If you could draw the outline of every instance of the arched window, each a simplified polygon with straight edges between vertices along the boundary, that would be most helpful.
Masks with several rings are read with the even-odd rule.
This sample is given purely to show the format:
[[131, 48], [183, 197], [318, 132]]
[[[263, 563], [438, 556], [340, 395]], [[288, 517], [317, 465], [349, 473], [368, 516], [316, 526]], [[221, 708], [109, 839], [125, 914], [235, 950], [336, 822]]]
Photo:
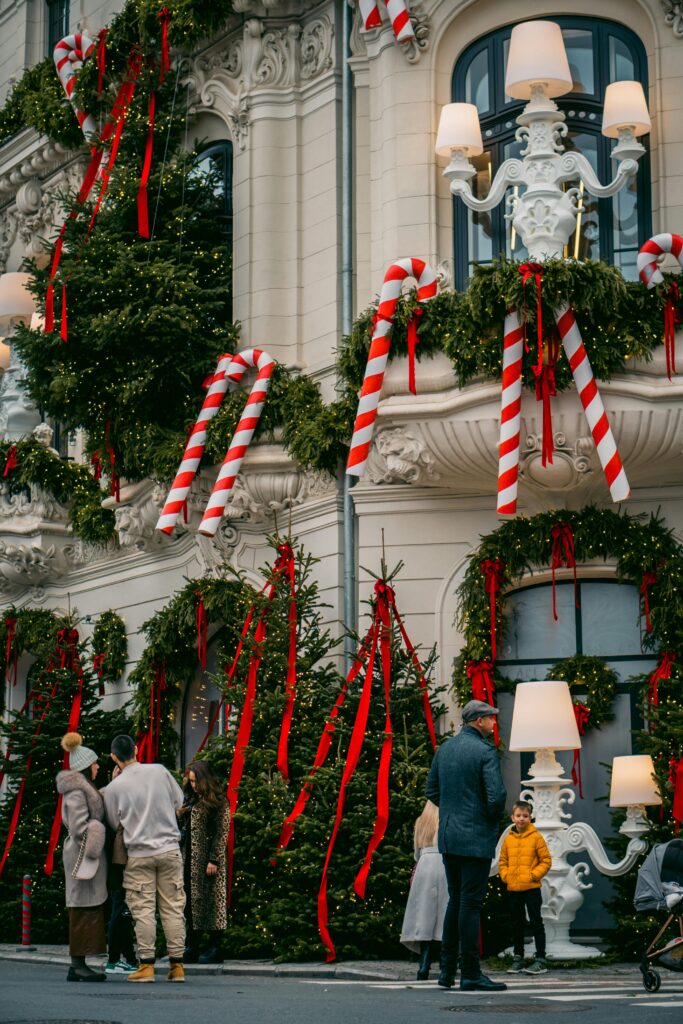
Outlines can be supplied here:
[[[628, 79], [640, 80], [647, 96], [647, 61], [642, 41], [628, 29], [609, 21], [577, 17], [553, 17], [561, 26], [574, 85], [572, 92], [556, 100], [565, 114], [569, 131], [564, 143], [567, 150], [577, 149], [585, 155], [604, 183], [612, 179], [614, 165], [609, 156], [617, 141], [601, 136], [602, 108], [605, 90], [609, 82]], [[478, 107], [485, 151], [472, 160], [478, 171], [471, 184], [475, 196], [485, 196], [497, 169], [506, 158], [519, 157], [522, 146], [515, 140], [516, 120], [525, 103], [505, 96], [504, 85], [511, 25], [479, 39], [465, 50], [455, 66], [452, 82], [452, 100], [473, 103]], [[567, 247], [567, 257], [602, 259], [619, 267], [626, 278], [635, 280], [638, 249], [651, 234], [651, 210], [649, 152], [642, 158], [637, 176], [613, 198], [599, 200], [585, 194], [577, 218], [577, 227]], [[523, 258], [528, 254], [510, 223], [504, 219], [505, 203], [486, 213], [470, 212], [460, 200], [454, 197], [454, 247], [456, 287], [463, 289], [475, 263], [487, 263], [502, 252], [515, 259]], [[578, 187], [583, 194], [582, 182], [566, 182], [565, 188]]]

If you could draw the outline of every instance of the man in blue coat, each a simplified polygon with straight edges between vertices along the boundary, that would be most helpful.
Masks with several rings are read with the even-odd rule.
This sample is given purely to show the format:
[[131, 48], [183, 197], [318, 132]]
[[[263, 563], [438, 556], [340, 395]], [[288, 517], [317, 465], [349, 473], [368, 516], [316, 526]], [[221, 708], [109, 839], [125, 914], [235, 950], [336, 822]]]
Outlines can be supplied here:
[[508, 986], [493, 981], [481, 972], [479, 956], [480, 915], [507, 795], [501, 773], [497, 751], [489, 741], [493, 733], [498, 709], [480, 700], [471, 700], [462, 710], [463, 726], [459, 734], [445, 741], [438, 750], [433, 760], [426, 785], [426, 797], [439, 807], [438, 847], [443, 858], [449, 889], [449, 902], [444, 922], [438, 985], [447, 988], [453, 987], [457, 966], [459, 944], [462, 956], [461, 991], [503, 991]]

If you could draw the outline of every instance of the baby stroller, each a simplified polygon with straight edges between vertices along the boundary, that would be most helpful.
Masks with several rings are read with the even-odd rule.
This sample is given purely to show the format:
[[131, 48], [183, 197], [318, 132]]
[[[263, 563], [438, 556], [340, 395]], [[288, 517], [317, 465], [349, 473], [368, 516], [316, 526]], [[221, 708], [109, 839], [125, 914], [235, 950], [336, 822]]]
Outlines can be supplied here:
[[[676, 839], [666, 843], [655, 845], [639, 870], [633, 904], [638, 911], [668, 910], [670, 915], [645, 952], [640, 965], [645, 991], [657, 993], [661, 984], [661, 977], [657, 969], [662, 967], [683, 974], [683, 840]], [[656, 947], [675, 918], [679, 935], [660, 947]]]

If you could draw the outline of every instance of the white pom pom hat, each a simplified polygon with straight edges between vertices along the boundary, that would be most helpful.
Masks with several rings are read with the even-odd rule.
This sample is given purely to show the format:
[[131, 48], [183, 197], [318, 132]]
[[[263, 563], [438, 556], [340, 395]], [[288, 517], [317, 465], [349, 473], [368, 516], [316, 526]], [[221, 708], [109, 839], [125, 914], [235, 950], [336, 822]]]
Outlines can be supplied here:
[[99, 760], [99, 756], [91, 749], [83, 745], [82, 737], [77, 732], [69, 732], [61, 739], [61, 746], [69, 755], [69, 766], [71, 770], [78, 771], [83, 771], [91, 765]]

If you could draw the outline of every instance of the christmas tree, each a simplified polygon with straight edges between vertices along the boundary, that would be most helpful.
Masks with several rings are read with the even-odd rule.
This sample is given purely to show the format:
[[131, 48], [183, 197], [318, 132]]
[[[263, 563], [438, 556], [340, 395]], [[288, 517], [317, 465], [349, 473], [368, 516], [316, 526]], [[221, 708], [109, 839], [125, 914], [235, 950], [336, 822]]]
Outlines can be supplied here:
[[[27, 874], [33, 879], [32, 939], [38, 943], [67, 942], [68, 918], [64, 902], [64, 875], [61, 860], [61, 837], [55, 852], [53, 873], [47, 876], [44, 868], [58, 798], [54, 779], [62, 767], [63, 757], [59, 739], [65, 734], [75, 696], [81, 694], [81, 709], [77, 728], [86, 744], [99, 754], [102, 771], [99, 784], [107, 782], [109, 764], [108, 753], [112, 736], [130, 729], [125, 709], [106, 712], [99, 708], [98, 679], [92, 672], [71, 620], [58, 618], [50, 612], [22, 610], [17, 616], [17, 641], [36, 658], [26, 677], [27, 706], [23, 711], [10, 713], [0, 727], [6, 788], [0, 807], [0, 859], [10, 836], [13, 813], [21, 790], [21, 806], [14, 836], [2, 873], [0, 889], [0, 920], [6, 941], [18, 941], [21, 935], [21, 899], [22, 877]], [[6, 756], [11, 742], [11, 757]]]

